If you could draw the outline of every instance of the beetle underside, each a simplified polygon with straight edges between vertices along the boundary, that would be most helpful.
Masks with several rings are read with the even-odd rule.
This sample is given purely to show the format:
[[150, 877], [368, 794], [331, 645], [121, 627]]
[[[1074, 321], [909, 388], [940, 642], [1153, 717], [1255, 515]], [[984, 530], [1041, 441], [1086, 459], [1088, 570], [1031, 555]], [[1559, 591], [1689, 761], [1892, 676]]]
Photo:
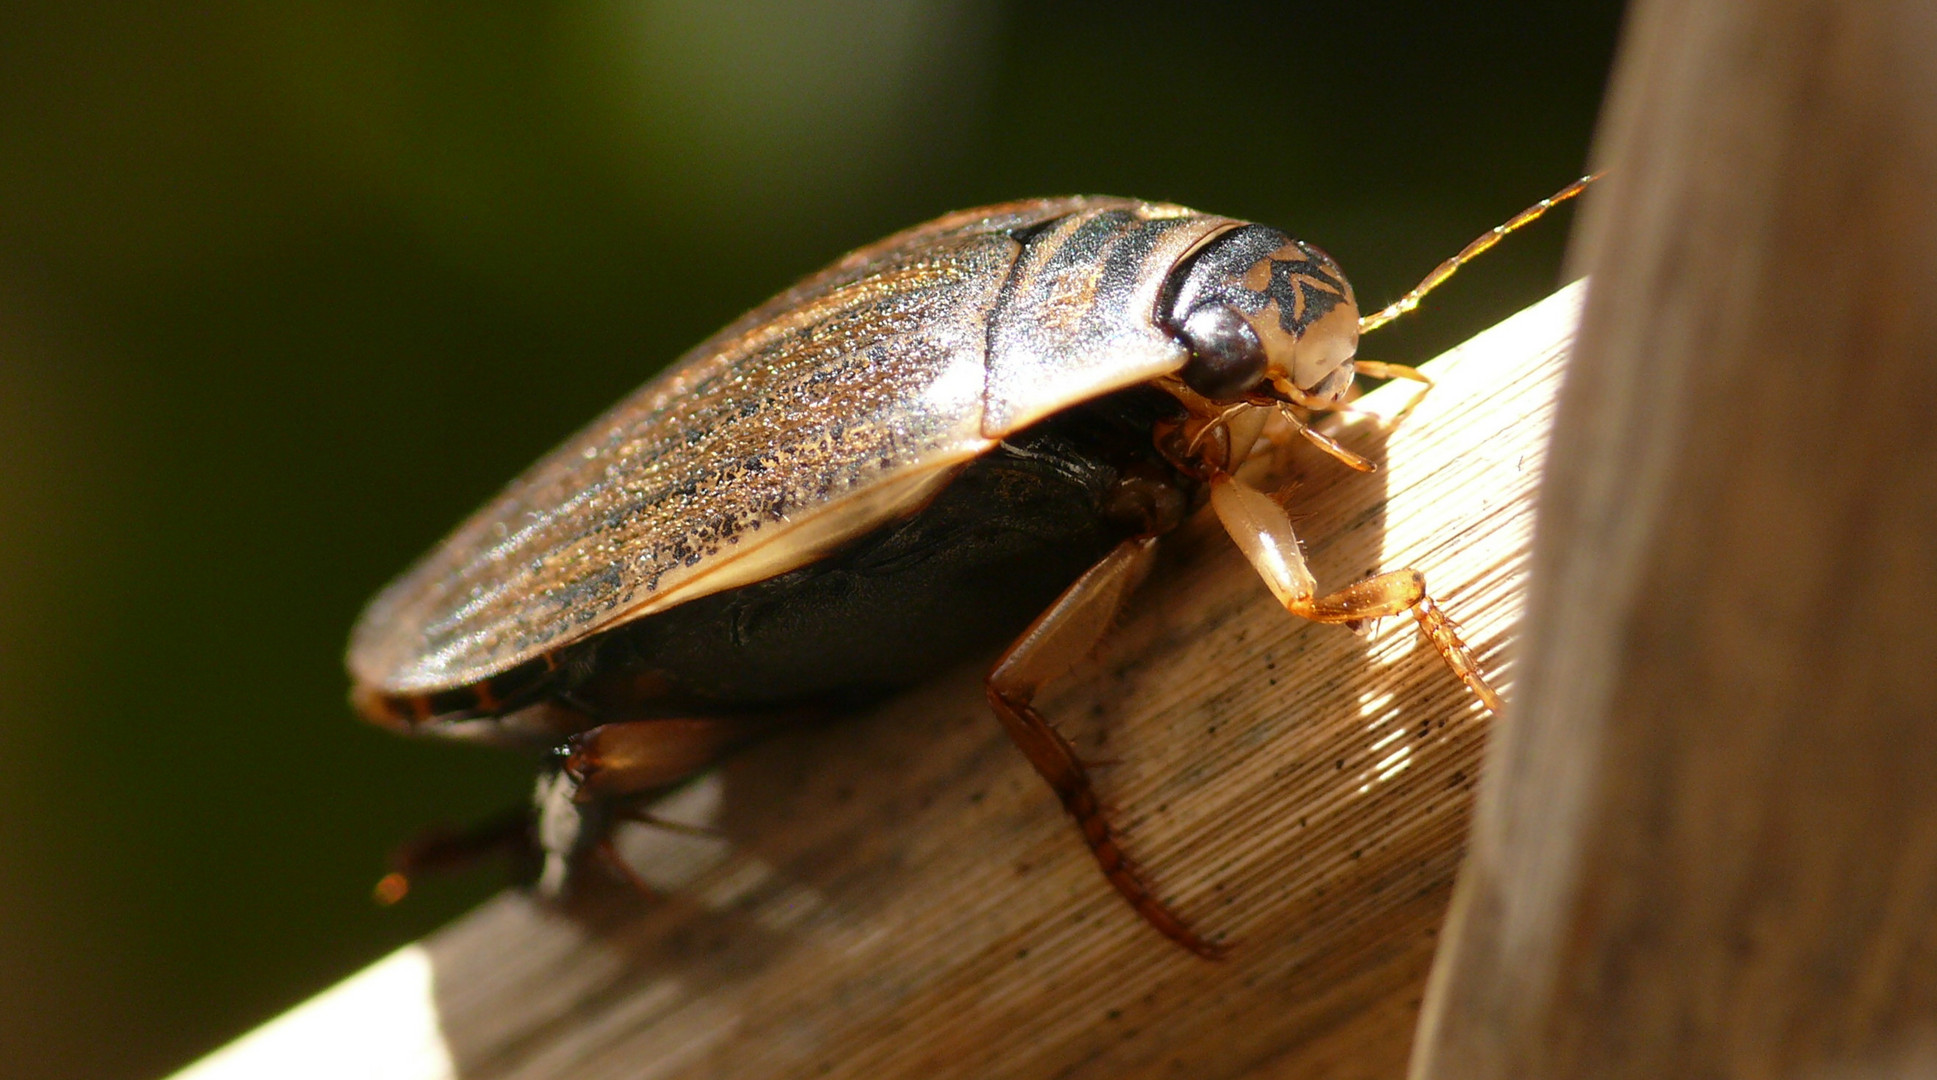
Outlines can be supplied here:
[[[806, 566], [623, 625], [486, 684], [406, 704], [378, 699], [377, 708], [431, 716], [426, 728], [486, 741], [558, 748], [557, 767], [540, 785], [535, 833], [544, 859], [541, 887], [560, 889], [572, 880], [571, 866], [593, 857], [617, 862], [605, 839], [610, 823], [773, 725], [846, 711], [907, 686], [1011, 638], [1126, 541], [1147, 541], [1175, 527], [1200, 493], [1200, 480], [1168, 462], [1149, 437], [1154, 426], [1183, 424], [1187, 414], [1175, 397], [1141, 386], [1059, 414], [1026, 430], [965, 467], [927, 505]], [[1110, 874], [1172, 936], [1206, 956], [1222, 951], [1163, 910], [1124, 860], [1080, 770], [1065, 768], [1057, 790], [1080, 819]], [[482, 835], [462, 834], [404, 851], [405, 873], [489, 845]], [[489, 835], [505, 840], [528, 832], [498, 821]]]

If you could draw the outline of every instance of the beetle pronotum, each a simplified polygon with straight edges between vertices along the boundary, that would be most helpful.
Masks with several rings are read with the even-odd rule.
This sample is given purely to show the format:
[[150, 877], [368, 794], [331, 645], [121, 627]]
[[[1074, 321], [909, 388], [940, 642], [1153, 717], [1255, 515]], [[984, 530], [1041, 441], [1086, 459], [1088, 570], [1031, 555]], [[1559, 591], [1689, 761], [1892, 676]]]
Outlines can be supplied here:
[[[557, 892], [588, 857], [612, 860], [609, 825], [775, 722], [853, 704], [922, 678], [983, 646], [1011, 640], [985, 681], [992, 710], [1077, 823], [1108, 880], [1152, 926], [1200, 956], [1224, 953], [1161, 902], [1121, 848], [1074, 749], [1031, 704], [1038, 691], [1092, 649], [1151, 565], [1157, 541], [1205, 500], [1287, 612], [1322, 623], [1346, 623], [1409, 612], [1451, 670], [1491, 709], [1499, 700], [1416, 570], [1391, 570], [1326, 594], [1310, 574], [1284, 506], [1235, 476], [1273, 415], [1355, 469], [1371, 464], [1306, 426], [1311, 412], [1342, 406], [1357, 374], [1423, 378], [1411, 368], [1353, 360], [1359, 335], [1403, 313], [1468, 259], [1587, 185], [1585, 178], [1479, 238], [1391, 307], [1361, 319], [1351, 286], [1327, 254], [1274, 229], [1163, 204], [1095, 197], [1030, 200], [953, 213], [854, 252], [724, 328], [534, 466], [369, 604], [347, 654], [355, 704], [368, 719], [404, 731], [558, 749], [540, 782], [534, 834], [545, 856], [540, 889]], [[420, 847], [382, 888], [400, 895], [404, 871], [474, 845], [476, 836]]]

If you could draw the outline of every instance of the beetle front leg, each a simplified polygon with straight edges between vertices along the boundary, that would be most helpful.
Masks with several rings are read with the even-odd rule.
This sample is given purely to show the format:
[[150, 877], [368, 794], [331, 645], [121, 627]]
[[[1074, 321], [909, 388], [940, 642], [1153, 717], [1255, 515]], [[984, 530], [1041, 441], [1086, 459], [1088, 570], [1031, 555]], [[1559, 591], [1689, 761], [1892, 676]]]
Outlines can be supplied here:
[[1156, 538], [1142, 537], [1124, 541], [1068, 588], [1003, 655], [986, 680], [987, 696], [997, 717], [1038, 773], [1048, 782], [1076, 822], [1107, 880], [1151, 926], [1198, 955], [1216, 960], [1226, 954], [1228, 946], [1202, 938], [1158, 899], [1139, 869], [1124, 854], [1076, 750], [1031, 704], [1038, 691], [1089, 653], [1111, 626], [1128, 595], [1146, 577], [1154, 558]]
[[1426, 592], [1423, 574], [1409, 568], [1376, 575], [1324, 596], [1318, 596], [1316, 582], [1307, 565], [1287, 513], [1274, 499], [1225, 474], [1211, 480], [1211, 504], [1228, 533], [1280, 602], [1293, 614], [1320, 623], [1347, 623], [1410, 612], [1449, 668], [1491, 711], [1498, 713], [1503, 706], [1457, 629]]
[[1357, 359], [1353, 361], [1355, 373], [1373, 378], [1386, 379], [1397, 378], [1419, 383], [1428, 391], [1436, 384], [1433, 379], [1418, 368], [1412, 366], [1387, 362]]
[[1421, 404], [1435, 385], [1434, 380], [1418, 368], [1408, 365], [1360, 359], [1356, 359], [1352, 362], [1358, 374], [1377, 379], [1402, 379], [1420, 384], [1420, 388], [1401, 409], [1392, 415], [1389, 422], [1396, 423], [1405, 420]]

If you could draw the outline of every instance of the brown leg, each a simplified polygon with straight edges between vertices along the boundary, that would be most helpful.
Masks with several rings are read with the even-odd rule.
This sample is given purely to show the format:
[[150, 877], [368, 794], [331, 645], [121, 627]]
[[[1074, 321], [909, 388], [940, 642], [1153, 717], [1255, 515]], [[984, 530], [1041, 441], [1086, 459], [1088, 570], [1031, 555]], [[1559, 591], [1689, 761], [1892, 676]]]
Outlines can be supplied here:
[[1453, 624], [1426, 592], [1423, 576], [1417, 570], [1403, 569], [1374, 576], [1320, 597], [1286, 513], [1276, 501], [1228, 476], [1213, 477], [1211, 500], [1216, 513], [1234, 541], [1290, 613], [1322, 623], [1350, 623], [1410, 611], [1449, 668], [1491, 710], [1498, 713], [1503, 705]]
[[1402, 421], [1413, 412], [1435, 385], [1434, 381], [1422, 371], [1409, 365], [1359, 359], [1353, 361], [1357, 373], [1373, 378], [1392, 379], [1403, 379], [1421, 384], [1419, 391], [1396, 413], [1391, 417], [1390, 422], [1396, 423]]
[[1064, 592], [1004, 654], [986, 680], [987, 695], [997, 717], [1036, 770], [1049, 783], [1079, 827], [1106, 878], [1150, 925], [1196, 954], [1213, 959], [1225, 956], [1228, 946], [1202, 938], [1158, 899], [1137, 867], [1126, 858], [1098, 800], [1084, 766], [1071, 744], [1030, 705], [1038, 690], [1087, 655], [1110, 626], [1129, 593], [1147, 575], [1155, 554], [1155, 537], [1126, 540]]
[[377, 903], [388, 906], [402, 901], [414, 882], [424, 876], [466, 869], [500, 856], [527, 863], [537, 856], [532, 827], [532, 813], [528, 807], [521, 807], [481, 823], [461, 829], [439, 828], [426, 830], [398, 847], [389, 857], [390, 869], [372, 890]]
[[636, 872], [619, 852], [611, 836], [607, 835], [597, 841], [593, 849], [594, 854], [602, 866], [617, 879], [627, 885], [647, 899], [658, 900], [662, 894]]

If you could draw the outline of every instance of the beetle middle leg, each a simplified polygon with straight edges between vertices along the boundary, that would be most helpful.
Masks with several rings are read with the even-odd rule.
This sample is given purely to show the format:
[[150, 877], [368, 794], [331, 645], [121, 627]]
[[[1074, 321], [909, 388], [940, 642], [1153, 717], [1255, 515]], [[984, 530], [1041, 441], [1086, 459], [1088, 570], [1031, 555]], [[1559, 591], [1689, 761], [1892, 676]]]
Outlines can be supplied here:
[[1356, 373], [1367, 377], [1383, 379], [1401, 379], [1422, 384], [1427, 389], [1431, 389], [1435, 384], [1434, 380], [1418, 368], [1408, 365], [1355, 358], [1353, 362]]
[[1304, 558], [1287, 513], [1274, 499], [1228, 475], [1219, 474], [1211, 478], [1211, 503], [1225, 529], [1280, 602], [1293, 614], [1316, 622], [1342, 624], [1410, 612], [1449, 668], [1491, 710], [1497, 713], [1503, 706], [1496, 692], [1486, 683], [1480, 666], [1454, 625], [1426, 592], [1423, 574], [1409, 568], [1383, 573], [1322, 596]]
[[1148, 573], [1154, 559], [1156, 538], [1149, 536], [1125, 540], [1073, 584], [1008, 648], [984, 682], [991, 706], [1013, 740], [1056, 793], [1077, 824], [1108, 881], [1152, 927], [1202, 957], [1217, 959], [1228, 953], [1228, 946], [1201, 937], [1157, 897], [1140, 870], [1126, 857], [1092, 785], [1085, 766], [1072, 745], [1031, 704], [1038, 690], [1086, 656], [1111, 626], [1127, 597]]
[[581, 803], [638, 794], [673, 784], [698, 772], [754, 733], [758, 722], [731, 718], [665, 718], [606, 723], [573, 735], [561, 748], [564, 774], [570, 779], [572, 801]]

